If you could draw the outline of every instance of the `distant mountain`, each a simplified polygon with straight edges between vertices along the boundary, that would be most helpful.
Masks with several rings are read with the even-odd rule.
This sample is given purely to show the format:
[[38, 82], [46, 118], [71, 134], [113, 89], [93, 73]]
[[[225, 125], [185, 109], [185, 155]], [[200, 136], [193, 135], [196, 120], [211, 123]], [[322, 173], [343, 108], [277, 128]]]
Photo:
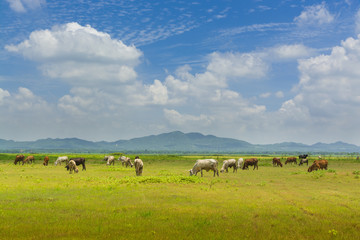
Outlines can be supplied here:
[[263, 145], [255, 144], [251, 144], [247, 142], [230, 138], [223, 138], [212, 135], [204, 135], [200, 133], [185, 133], [178, 131], [156, 135], [152, 135], [128, 140], [121, 140], [113, 142], [105, 142], [107, 141], [96, 142], [88, 141], [76, 138], [54, 139], [50, 138], [33, 141], [17, 141], [0, 139], [0, 151], [16, 152], [20, 151], [55, 152], [107, 152], [111, 151], [122, 152], [150, 152], [185, 153], [271, 153], [288, 152], [297, 153], [346, 152], [360, 152], [360, 147], [355, 145], [342, 142], [330, 143], [332, 144], [319, 143], [308, 145], [300, 143], [290, 142]]

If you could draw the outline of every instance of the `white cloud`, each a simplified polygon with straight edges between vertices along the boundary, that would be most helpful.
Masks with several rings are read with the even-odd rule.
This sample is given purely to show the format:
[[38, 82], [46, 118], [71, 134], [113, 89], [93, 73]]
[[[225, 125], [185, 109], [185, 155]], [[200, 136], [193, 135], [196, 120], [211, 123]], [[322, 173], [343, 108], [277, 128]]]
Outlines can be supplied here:
[[360, 9], [359, 9], [356, 14], [355, 17], [355, 32], [356, 34], [360, 34]]
[[135, 79], [137, 75], [134, 68], [140, 62], [139, 58], [143, 55], [135, 46], [127, 46], [119, 40], [113, 39], [106, 33], [100, 32], [88, 25], [84, 27], [75, 22], [53, 27], [51, 30], [41, 30], [32, 32], [28, 39], [17, 45], [8, 45], [4, 47], [9, 51], [22, 54], [26, 58], [39, 62], [43, 74], [52, 78], [66, 79], [71, 85], [78, 85], [78, 80], [83, 84], [87, 83], [92, 84], [97, 83], [101, 85], [104, 81], [108, 82], [110, 81], [123, 83]]
[[33, 10], [34, 9], [39, 8], [43, 5], [47, 3], [46, 2], [45, 0], [7, 0], [7, 1], [10, 5], [10, 7], [13, 11], [22, 13], [25, 12], [29, 9]]
[[325, 2], [322, 2], [322, 4], [310, 6], [306, 7], [304, 11], [300, 12], [302, 13], [294, 19], [295, 23], [302, 26], [309, 26], [313, 25], [315, 26], [332, 23], [334, 20], [334, 16], [330, 13], [326, 7], [326, 6]]
[[177, 111], [172, 109], [164, 109], [164, 113], [165, 117], [170, 123], [178, 126], [185, 127], [189, 125], [193, 128], [194, 127], [202, 126], [202, 127], [210, 125], [213, 119], [210, 117], [203, 114], [199, 115], [200, 116], [195, 116], [187, 114], [181, 114]]
[[303, 58], [308, 57], [314, 55], [315, 51], [314, 49], [307, 47], [302, 44], [294, 44], [292, 45], [281, 45], [271, 48], [265, 50], [269, 56], [272, 60], [276, 59], [291, 60], [296, 60], [300, 58]]

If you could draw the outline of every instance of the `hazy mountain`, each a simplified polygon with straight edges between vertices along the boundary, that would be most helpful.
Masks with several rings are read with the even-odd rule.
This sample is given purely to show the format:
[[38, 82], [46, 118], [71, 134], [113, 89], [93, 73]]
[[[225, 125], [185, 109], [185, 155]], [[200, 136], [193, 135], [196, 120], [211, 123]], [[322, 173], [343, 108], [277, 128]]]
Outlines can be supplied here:
[[290, 142], [263, 145], [255, 144], [251, 144], [245, 141], [228, 138], [223, 138], [210, 135], [205, 135], [198, 133], [183, 133], [179, 131], [167, 133], [156, 135], [152, 135], [139, 138], [135, 138], [128, 140], [121, 140], [113, 142], [105, 142], [107, 141], [96, 142], [88, 141], [76, 138], [54, 139], [49, 138], [32, 141], [22, 141], [4, 140], [0, 139], [0, 151], [11, 151], [15, 152], [20, 150], [29, 151], [74, 152], [103, 152], [107, 151], [128, 152], [164, 152], [213, 153], [264, 153], [287, 152], [301, 153], [306, 152], [360, 152], [360, 147], [355, 145], [342, 142], [330, 143], [332, 144], [319, 143], [308, 145], [300, 143]]

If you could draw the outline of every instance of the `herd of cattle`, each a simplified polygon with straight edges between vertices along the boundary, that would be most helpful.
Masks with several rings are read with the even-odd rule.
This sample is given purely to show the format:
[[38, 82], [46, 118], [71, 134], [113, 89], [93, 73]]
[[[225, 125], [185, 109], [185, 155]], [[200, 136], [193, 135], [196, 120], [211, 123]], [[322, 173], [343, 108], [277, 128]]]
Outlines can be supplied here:
[[[244, 170], [249, 168], [249, 166], [253, 166], [253, 170], [258, 169], [258, 158], [251, 158], [247, 159], [239, 158], [238, 160], [232, 159], [224, 160], [220, 172], [228, 171], [229, 168], [233, 168], [233, 172], [237, 172], [237, 169], [240, 168]], [[189, 170], [190, 176], [194, 175], [196, 176], [198, 172], [201, 172], [201, 177], [203, 177], [203, 170], [210, 171], [211, 169], [214, 173], [214, 178], [215, 175], [219, 176], [218, 165], [218, 161], [214, 159], [198, 159], [192, 169]], [[56, 166], [62, 163], [66, 164], [65, 168], [69, 171], [70, 175], [73, 172], [78, 173], [78, 167], [76, 166], [82, 165], [82, 170], [86, 170], [85, 162], [85, 158], [70, 158], [70, 159], [66, 156], [58, 157], [54, 164]], [[129, 167], [127, 166], [133, 167], [135, 164], [135, 171], [137, 176], [141, 176], [143, 169], [143, 162], [137, 155], [134, 160], [134, 164], [132, 163], [130, 158], [125, 156], [120, 156], [117, 160], [121, 161], [122, 166]], [[323, 169], [327, 170], [328, 162], [327, 160], [323, 159], [319, 156], [319, 160], [315, 160], [312, 165], [308, 168], [308, 172], [311, 172], [315, 170]], [[16, 165], [22, 163], [23, 166], [26, 162], [27, 164], [33, 163], [35, 159], [34, 156], [29, 156], [25, 158], [25, 156], [21, 154], [16, 156], [14, 163]], [[299, 155], [299, 166], [306, 163], [308, 167], [308, 154]], [[114, 156], [105, 156], [103, 160], [107, 162], [106, 165], [114, 165], [116, 160]], [[274, 167], [283, 167], [280, 157], [275, 157], [271, 160]], [[285, 163], [285, 164], [297, 164], [297, 157], [287, 157]], [[44, 159], [43, 165], [47, 166], [49, 162], [49, 158], [47, 155]]]
[[[252, 170], [258, 169], [258, 158], [252, 158], [246, 159], [240, 158], [237, 160], [234, 159], [224, 160], [220, 172], [228, 171], [229, 168], [233, 168], [233, 172], [237, 172], [237, 169], [240, 168], [244, 170], [249, 168], [249, 166], [254, 166]], [[214, 159], [198, 159], [192, 169], [189, 170], [190, 176], [195, 175], [199, 172], [201, 172], [201, 176], [203, 176], [202, 170], [210, 171], [211, 169], [214, 173], [214, 178], [215, 175], [219, 176], [218, 165], [218, 161]], [[323, 159], [319, 156], [319, 160], [315, 160], [312, 165], [308, 168], [308, 172], [316, 171], [320, 169], [324, 169], [327, 170], [328, 162], [327, 160]], [[299, 155], [299, 166], [306, 163], [308, 167], [308, 154]], [[277, 157], [272, 159], [272, 163], [274, 167], [278, 166], [283, 167], [283, 165], [281, 162], [281, 158]], [[285, 162], [285, 165], [289, 163], [289, 164], [293, 164], [293, 163], [297, 164], [297, 157], [288, 157]]]

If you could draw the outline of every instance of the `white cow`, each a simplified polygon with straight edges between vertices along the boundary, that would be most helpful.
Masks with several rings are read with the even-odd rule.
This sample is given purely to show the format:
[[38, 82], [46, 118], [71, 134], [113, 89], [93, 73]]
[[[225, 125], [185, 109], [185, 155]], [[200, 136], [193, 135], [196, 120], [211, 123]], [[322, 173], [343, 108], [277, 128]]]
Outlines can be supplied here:
[[123, 167], [125, 163], [126, 168], [127, 167], [130, 165], [132, 168], [133, 166], [133, 165], [130, 158], [125, 156], [122, 156], [117, 159], [120, 160], [122, 164]]
[[198, 159], [192, 169], [189, 170], [190, 174], [190, 176], [194, 175], [196, 176], [198, 172], [201, 172], [201, 177], [203, 177], [203, 173], [202, 171], [203, 169], [207, 171], [212, 170], [214, 171], [214, 178], [216, 173], [219, 177], [218, 168], [218, 164], [217, 160], [213, 159]]
[[237, 168], [240, 168], [241, 170], [244, 160], [243, 158], [239, 158], [237, 162]]
[[54, 164], [55, 164], [56, 167], [58, 163], [60, 166], [62, 162], [66, 162], [64, 163], [68, 164], [69, 160], [67, 156], [60, 156], [62, 157], [58, 157]]
[[223, 163], [223, 165], [220, 171], [220, 172], [224, 172], [224, 171], [228, 172], [228, 168], [233, 168], [233, 172], [235, 172], [236, 171], [237, 173], [237, 167], [236, 160], [234, 159], [227, 159], [229, 160], [224, 160]]
[[78, 169], [74, 160], [70, 160], [68, 165], [67, 165], [69, 168], [69, 173], [71, 174], [73, 170], [75, 173], [78, 173]]
[[142, 160], [138, 157], [136, 157], [134, 161], [134, 162], [136, 173], [137, 176], [141, 176], [142, 174], [143, 168], [143, 164]]
[[114, 165], [115, 163], [115, 157], [113, 156], [106, 156], [107, 160], [107, 165], [112, 165], [110, 164]]

